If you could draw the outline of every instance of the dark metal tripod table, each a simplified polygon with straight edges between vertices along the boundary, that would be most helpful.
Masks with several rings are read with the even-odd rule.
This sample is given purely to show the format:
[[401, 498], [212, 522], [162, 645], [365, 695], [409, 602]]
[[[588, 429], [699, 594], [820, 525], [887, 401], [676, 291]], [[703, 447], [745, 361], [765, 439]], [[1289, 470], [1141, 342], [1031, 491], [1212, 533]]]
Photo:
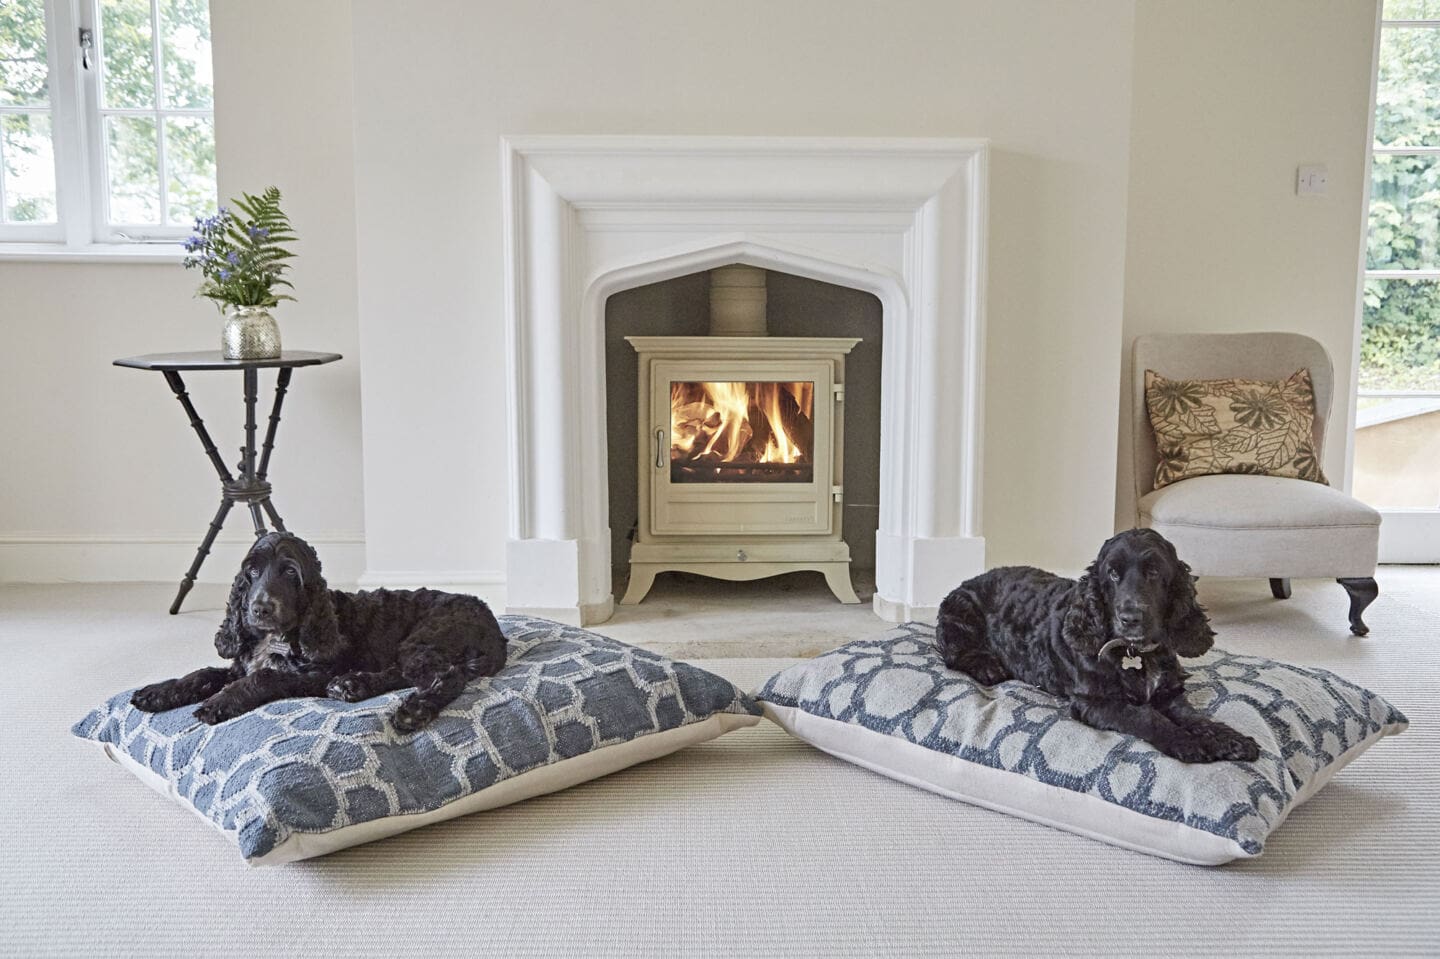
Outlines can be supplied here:
[[[286, 529], [271, 500], [272, 488], [266, 477], [283, 401], [294, 368], [330, 363], [341, 359], [341, 354], [286, 350], [278, 357], [260, 360], [225, 360], [218, 350], [144, 355], [114, 360], [116, 366], [161, 372], [184, 409], [221, 481], [221, 503], [169, 610], [173, 616], [179, 610], [232, 507], [239, 502], [249, 506], [257, 538], [266, 534], [265, 516], [279, 532]], [[245, 444], [241, 449], [242, 460], [237, 464], [238, 477], [230, 474], [185, 389], [180, 371], [237, 370], [243, 371], [245, 410]], [[258, 370], [262, 368], [278, 368], [273, 405], [257, 465], [256, 433]]]

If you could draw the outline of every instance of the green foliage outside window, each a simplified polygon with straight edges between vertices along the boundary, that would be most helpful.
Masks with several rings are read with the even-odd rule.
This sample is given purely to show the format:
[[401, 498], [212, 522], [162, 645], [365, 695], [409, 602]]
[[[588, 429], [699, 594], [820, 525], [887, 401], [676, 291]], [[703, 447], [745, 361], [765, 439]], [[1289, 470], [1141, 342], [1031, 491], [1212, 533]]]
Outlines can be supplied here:
[[[0, 3], [0, 105], [39, 107], [35, 112], [6, 113], [0, 120], [0, 135], [3, 139], [4, 168], [0, 173], [8, 181], [17, 181], [32, 158], [49, 156], [44, 150], [50, 135], [48, 66], [46, 60], [44, 0], [7, 0]], [[55, 219], [54, 195], [36, 194], [8, 198], [3, 218], [12, 222], [49, 222]]]
[[[98, 25], [103, 44], [104, 94], [102, 108], [173, 109], [211, 109], [212, 95], [209, 71], [209, 0], [159, 0], [159, 25], [152, 24], [150, 0], [100, 0]], [[160, 171], [157, 144], [160, 131], [154, 117], [110, 117], [105, 124], [106, 147], [112, 220], [159, 224], [160, 177], [165, 176], [169, 207], [168, 226], [184, 225], [216, 210], [214, 131], [210, 117], [168, 117], [163, 120], [167, 169]], [[9, 113], [5, 118], [5, 169], [0, 173], [13, 181], [21, 176], [23, 168], [50, 154], [49, 86], [44, 0], [0, 0], [0, 105], [42, 107], [34, 113]], [[54, 195], [16, 200], [9, 212], [10, 221], [43, 222], [55, 218]], [[156, 103], [153, 33], [158, 25], [161, 60], [161, 103]]]
[[[1381, 390], [1440, 389], [1440, 280], [1369, 279], [1365, 282], [1360, 371], [1360, 388]], [[1440, 155], [1378, 153], [1373, 156], [1366, 267], [1373, 270], [1440, 270]], [[1382, 32], [1376, 106], [1375, 141], [1379, 147], [1440, 147], [1440, 28], [1386, 27]], [[1385, 12], [1386, 17], [1440, 16], [1440, 10], [1428, 10], [1424, 0], [1414, 0], [1406, 7], [1389, 0]]]

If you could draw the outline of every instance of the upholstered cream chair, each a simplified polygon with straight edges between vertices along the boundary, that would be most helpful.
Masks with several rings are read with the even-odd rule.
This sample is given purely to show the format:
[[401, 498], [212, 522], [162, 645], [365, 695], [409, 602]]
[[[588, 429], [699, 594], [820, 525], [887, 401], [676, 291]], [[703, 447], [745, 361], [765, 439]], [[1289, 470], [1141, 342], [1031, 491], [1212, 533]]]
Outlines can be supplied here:
[[1154, 528], [1172, 542], [1197, 576], [1268, 578], [1275, 599], [1290, 597], [1290, 578], [1334, 577], [1350, 596], [1350, 631], [1363, 637], [1368, 631], [1361, 614], [1379, 593], [1374, 577], [1377, 560], [1380, 517], [1377, 511], [1333, 487], [1299, 479], [1233, 474], [1192, 477], [1154, 490], [1158, 454], [1145, 400], [1145, 370], [1152, 370], [1170, 379], [1285, 379], [1301, 368], [1309, 368], [1315, 393], [1314, 440], [1318, 458], [1322, 455], [1334, 388], [1333, 364], [1322, 345], [1309, 337], [1287, 333], [1146, 335], [1136, 338], [1133, 350], [1133, 467], [1136, 507], [1135, 526]]

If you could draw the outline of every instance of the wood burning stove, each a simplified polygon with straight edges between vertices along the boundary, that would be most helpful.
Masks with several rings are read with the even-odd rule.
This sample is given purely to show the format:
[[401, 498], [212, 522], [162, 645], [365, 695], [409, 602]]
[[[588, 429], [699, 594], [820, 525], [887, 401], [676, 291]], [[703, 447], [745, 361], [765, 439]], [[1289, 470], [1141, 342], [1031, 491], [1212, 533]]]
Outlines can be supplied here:
[[[627, 337], [639, 357], [639, 512], [629, 585], [622, 604], [640, 603], [661, 570], [681, 570], [730, 580], [749, 580], [802, 569], [820, 570], [841, 602], [859, 603], [849, 579], [850, 548], [842, 541], [844, 358], [859, 340], [851, 338], [798, 338], [713, 334], [705, 337]], [[725, 293], [747, 295], [753, 316], [757, 273], [760, 321], [730, 325], [764, 333], [764, 271], [732, 266], [718, 271], [719, 281], [712, 280], [712, 331], [725, 316]]]

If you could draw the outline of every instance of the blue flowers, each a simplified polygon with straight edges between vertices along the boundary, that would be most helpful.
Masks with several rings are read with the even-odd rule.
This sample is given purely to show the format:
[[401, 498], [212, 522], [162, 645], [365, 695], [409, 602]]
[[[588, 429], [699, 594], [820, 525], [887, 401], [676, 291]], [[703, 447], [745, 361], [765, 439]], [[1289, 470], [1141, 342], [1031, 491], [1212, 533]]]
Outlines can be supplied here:
[[229, 224], [232, 218], [226, 207], [220, 207], [217, 213], [209, 217], [196, 217], [193, 228], [200, 237], [209, 237], [222, 232]]
[[284, 277], [291, 254], [285, 245], [298, 239], [280, 205], [281, 197], [279, 189], [270, 187], [260, 196], [244, 194], [232, 201], [238, 213], [221, 206], [213, 215], [195, 217], [193, 233], [181, 243], [187, 255], [182, 262], [187, 269], [199, 269], [205, 277], [196, 295], [212, 299], [219, 306], [275, 306], [280, 299], [294, 299], [278, 288], [289, 288], [290, 284]]

